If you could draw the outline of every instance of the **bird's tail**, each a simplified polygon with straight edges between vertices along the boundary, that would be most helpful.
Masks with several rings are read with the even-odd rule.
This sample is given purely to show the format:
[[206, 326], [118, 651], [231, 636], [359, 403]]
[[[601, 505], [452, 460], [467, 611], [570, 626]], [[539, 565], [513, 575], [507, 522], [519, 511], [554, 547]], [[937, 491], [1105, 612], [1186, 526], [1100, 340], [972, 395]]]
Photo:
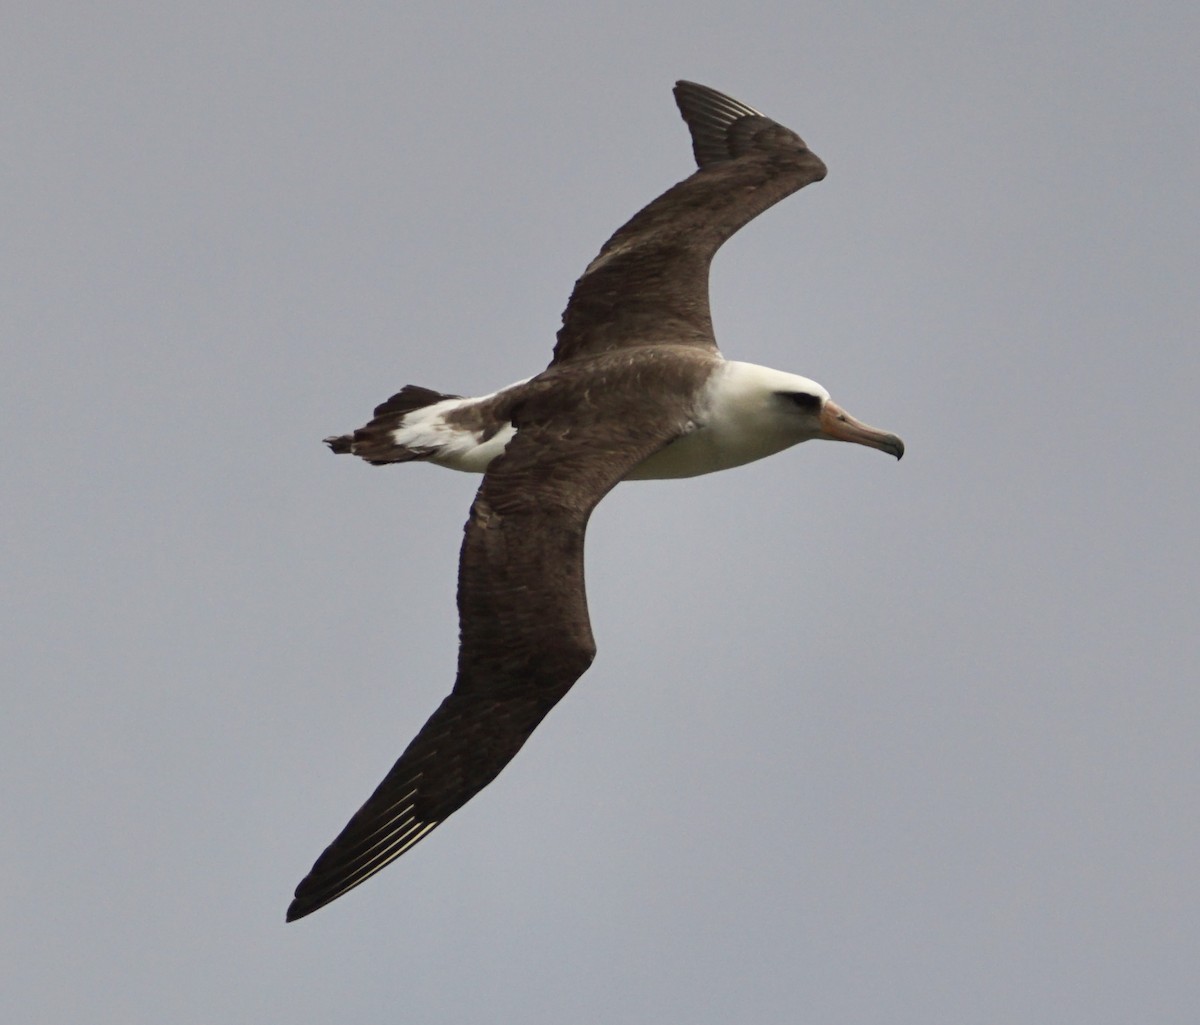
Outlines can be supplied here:
[[334, 453], [356, 455], [374, 465], [428, 459], [438, 454], [439, 446], [422, 444], [419, 437], [406, 438], [404, 429], [408, 416], [413, 412], [448, 400], [459, 401], [463, 397], [440, 393], [420, 386], [409, 385], [375, 408], [373, 418], [369, 423], [350, 434], [326, 437], [324, 441]]

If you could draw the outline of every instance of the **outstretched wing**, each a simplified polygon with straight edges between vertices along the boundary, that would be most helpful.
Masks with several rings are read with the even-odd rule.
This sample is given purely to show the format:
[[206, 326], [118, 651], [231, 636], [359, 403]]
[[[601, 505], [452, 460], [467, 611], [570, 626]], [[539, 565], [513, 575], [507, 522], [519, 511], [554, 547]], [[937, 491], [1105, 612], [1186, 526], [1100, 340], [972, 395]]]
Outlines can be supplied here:
[[685, 344], [716, 350], [709, 309], [708, 268], [718, 248], [750, 220], [795, 191], [826, 176], [826, 167], [798, 135], [743, 103], [701, 85], [680, 80], [673, 94], [690, 131], [698, 171], [654, 200], [613, 235], [577, 282], [564, 314], [551, 364], [628, 346], [660, 343]]
[[[569, 426], [527, 409], [518, 418], [519, 433], [489, 469], [472, 507], [461, 552], [458, 595], [461, 641], [457, 679], [453, 689], [374, 792], [300, 882], [286, 917], [290, 921], [303, 917], [361, 883], [416, 844], [496, 777], [550, 710], [587, 669], [595, 653], [586, 604], [583, 556], [585, 527], [593, 507], [633, 467], [687, 429], [683, 416], [652, 424], [628, 415], [620, 401], [592, 411], [583, 395], [570, 409]], [[591, 442], [603, 417], [604, 445]]]

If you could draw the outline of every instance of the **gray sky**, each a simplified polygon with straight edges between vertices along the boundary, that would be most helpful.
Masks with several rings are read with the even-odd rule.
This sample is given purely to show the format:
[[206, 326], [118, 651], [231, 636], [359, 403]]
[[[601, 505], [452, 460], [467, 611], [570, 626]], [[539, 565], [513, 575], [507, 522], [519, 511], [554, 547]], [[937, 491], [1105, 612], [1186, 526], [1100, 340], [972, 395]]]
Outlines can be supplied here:
[[[3, 913], [3, 1017], [14, 1022], [939, 1022], [1192, 1022], [1200, 1002], [1200, 790], [1197, 613], [1198, 256], [1197, 7], [1181, 3], [791, 4], [696, 3], [453, 5], [413, 0], [404, 4], [8, 4], [0, 33], [4, 520]], [[425, 466], [373, 470], [321, 446], [406, 382], [477, 394], [544, 367], [570, 286], [611, 230], [693, 166], [669, 87], [681, 76], [725, 90], [799, 131], [830, 166], [829, 177], [754, 221], [715, 260], [713, 312], [726, 355], [813, 376], [854, 414], [906, 438], [904, 462], [850, 446], [810, 444], [750, 467], [700, 480], [622, 485], [595, 514], [587, 549], [598, 662], [493, 786], [386, 873], [298, 925], [282, 922], [291, 890], [450, 687], [455, 659], [454, 566], [475, 479]]]

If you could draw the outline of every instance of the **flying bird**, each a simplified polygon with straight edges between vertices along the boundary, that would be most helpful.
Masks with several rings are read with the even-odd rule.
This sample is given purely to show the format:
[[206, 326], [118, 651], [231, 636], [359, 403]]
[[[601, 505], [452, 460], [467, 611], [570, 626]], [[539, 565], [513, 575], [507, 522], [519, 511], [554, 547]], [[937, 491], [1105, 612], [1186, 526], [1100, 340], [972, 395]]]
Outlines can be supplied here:
[[723, 358], [713, 337], [708, 294], [709, 265], [719, 247], [749, 221], [796, 190], [825, 178], [826, 167], [798, 135], [745, 104], [695, 82], [679, 81], [673, 95], [689, 129], [697, 170], [646, 206], [608, 240], [575, 284], [548, 368], [535, 376], [481, 397], [460, 397], [409, 385], [376, 408], [373, 419], [353, 433], [325, 439], [334, 452], [354, 455], [374, 465], [420, 461], [484, 475], [466, 524], [458, 577], [460, 644], [456, 682], [446, 697], [377, 788], [299, 883], [286, 919], [302, 918], [357, 886], [417, 844], [494, 779], [591, 663], [595, 653], [584, 586], [584, 532], [592, 509], [621, 480], [683, 478], [736, 467], [818, 437], [868, 446], [900, 458], [905, 450], [901, 438], [859, 422], [834, 402], [825, 388], [806, 377]]

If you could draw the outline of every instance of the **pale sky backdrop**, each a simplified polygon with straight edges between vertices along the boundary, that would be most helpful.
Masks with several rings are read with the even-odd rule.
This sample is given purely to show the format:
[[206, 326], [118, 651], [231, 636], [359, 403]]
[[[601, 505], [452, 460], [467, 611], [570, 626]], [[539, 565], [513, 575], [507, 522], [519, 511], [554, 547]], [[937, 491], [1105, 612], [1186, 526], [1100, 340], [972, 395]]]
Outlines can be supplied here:
[[[1200, 663], [1198, 591], [1200, 8], [1192, 2], [690, 3], [21, 3], [0, 16], [4, 530], [0, 1017], [15, 1023], [413, 1022], [630, 1023], [1193, 1023], [1200, 1007]], [[714, 262], [713, 313], [725, 354], [815, 377], [857, 416], [905, 437], [906, 458], [818, 442], [725, 475], [618, 487], [594, 516], [587, 553], [598, 661], [497, 782], [403, 860], [312, 918], [284, 926], [290, 892], [451, 686], [456, 653], [454, 565], [476, 479], [423, 465], [376, 470], [323, 448], [404, 383], [479, 394], [542, 369], [572, 283], [613, 228], [693, 168], [688, 138], [669, 91], [680, 76], [721, 88], [797, 130], [829, 165], [829, 177], [760, 217]]]

